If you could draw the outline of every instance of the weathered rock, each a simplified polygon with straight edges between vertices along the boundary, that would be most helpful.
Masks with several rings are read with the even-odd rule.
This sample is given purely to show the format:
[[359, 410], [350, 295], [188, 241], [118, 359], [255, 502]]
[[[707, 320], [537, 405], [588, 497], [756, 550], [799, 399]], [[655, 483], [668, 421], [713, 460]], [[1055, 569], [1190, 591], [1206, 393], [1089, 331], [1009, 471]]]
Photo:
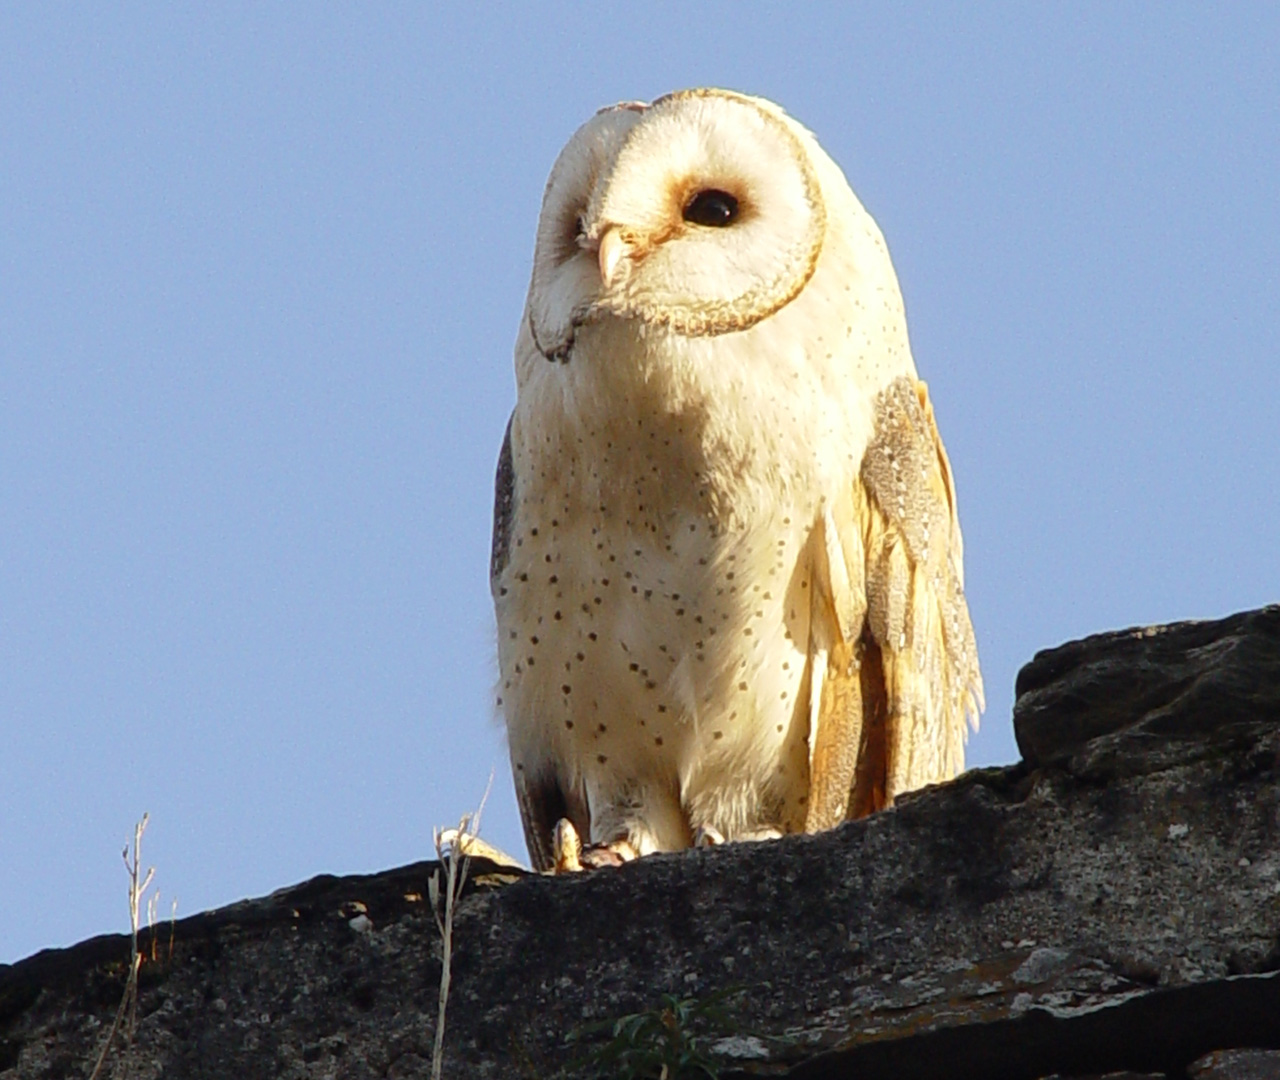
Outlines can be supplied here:
[[1280, 604], [1214, 621], [1187, 622], [1101, 634], [1038, 653], [1017, 677], [1014, 723], [1016, 738], [1025, 762], [1032, 767], [1063, 763], [1087, 750], [1086, 757], [1073, 762], [1077, 773], [1087, 770], [1093, 757], [1101, 757], [1113, 774], [1131, 757], [1141, 771], [1152, 771], [1153, 755], [1185, 756], [1185, 742], [1199, 740], [1212, 733], [1216, 746], [1235, 733], [1248, 742], [1257, 723], [1280, 718]]
[[1255, 1049], [1235, 1049], [1213, 1052], [1190, 1065], [1189, 1074], [1192, 1080], [1280, 1080], [1280, 1052]]
[[[903, 799], [895, 809], [823, 834], [650, 857], [622, 868], [564, 878], [520, 877], [480, 861], [456, 919], [445, 1075], [452, 1077], [550, 1077], [578, 1072], [600, 1040], [565, 1047], [566, 1036], [590, 1025], [654, 1007], [662, 993], [706, 1003], [724, 991], [729, 1022], [705, 1033], [727, 1066], [757, 1075], [1030, 1080], [1121, 1073], [1182, 1077], [1203, 1055], [1235, 1047], [1280, 1048], [1280, 607], [1222, 620], [1100, 636], [1039, 655], [1020, 675], [1015, 721], [1026, 762], [978, 771]], [[144, 967], [135, 1045], [110, 1060], [134, 1076], [213, 1077], [422, 1076], [430, 1063], [442, 948], [425, 896], [434, 864], [421, 863], [376, 876], [322, 879], [178, 923]], [[0, 1076], [7, 1080], [88, 1073], [119, 1001], [127, 965], [127, 939], [108, 936], [0, 969]]]
[[1043, 1080], [1166, 1080], [1164, 1073], [1140, 1073], [1124, 1070], [1125, 1071], [1110, 1072], [1103, 1074], [1095, 1074], [1088, 1076], [1063, 1077], [1056, 1074]]

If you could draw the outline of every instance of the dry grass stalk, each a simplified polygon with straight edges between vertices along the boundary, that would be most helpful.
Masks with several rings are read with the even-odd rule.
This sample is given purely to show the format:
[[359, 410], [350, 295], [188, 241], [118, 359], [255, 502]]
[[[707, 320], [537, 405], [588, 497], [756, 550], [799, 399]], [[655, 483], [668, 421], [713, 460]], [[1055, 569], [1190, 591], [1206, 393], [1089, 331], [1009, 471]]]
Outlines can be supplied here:
[[[129, 876], [129, 906], [131, 933], [131, 951], [129, 972], [121, 1002], [89, 1080], [97, 1080], [104, 1066], [108, 1054], [116, 1036], [127, 1017], [126, 1032], [126, 1045], [131, 1047], [136, 1032], [138, 975], [142, 961], [138, 940], [142, 899], [154, 876], [154, 867], [148, 869], [140, 881], [141, 841], [149, 820], [149, 814], [145, 812], [142, 818], [135, 826], [132, 861], [128, 845], [122, 850], [122, 858]], [[149, 901], [148, 908], [149, 914], [153, 906]]]
[[442, 942], [442, 966], [437, 1020], [433, 1046], [431, 1080], [440, 1080], [442, 1074], [445, 1025], [451, 977], [452, 937], [455, 910], [467, 878], [471, 855], [479, 832], [482, 812], [492, 784], [492, 773], [488, 785], [475, 813], [463, 815], [456, 830], [433, 829], [434, 846], [445, 872], [443, 912], [440, 903], [441, 890], [440, 869], [434, 871], [428, 883], [428, 894]]

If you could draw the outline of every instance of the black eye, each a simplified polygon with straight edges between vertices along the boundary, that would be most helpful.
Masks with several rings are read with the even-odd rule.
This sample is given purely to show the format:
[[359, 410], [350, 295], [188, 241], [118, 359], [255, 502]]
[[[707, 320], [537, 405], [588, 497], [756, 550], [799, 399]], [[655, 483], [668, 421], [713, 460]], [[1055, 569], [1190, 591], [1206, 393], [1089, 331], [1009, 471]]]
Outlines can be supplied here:
[[723, 227], [729, 225], [737, 218], [739, 206], [738, 201], [734, 196], [722, 190], [710, 189], [697, 192], [684, 207], [683, 218], [686, 222], [711, 227]]
[[575, 217], [574, 224], [575, 231], [574, 235], [576, 241], [584, 237], [586, 230], [584, 217], [581, 213]]

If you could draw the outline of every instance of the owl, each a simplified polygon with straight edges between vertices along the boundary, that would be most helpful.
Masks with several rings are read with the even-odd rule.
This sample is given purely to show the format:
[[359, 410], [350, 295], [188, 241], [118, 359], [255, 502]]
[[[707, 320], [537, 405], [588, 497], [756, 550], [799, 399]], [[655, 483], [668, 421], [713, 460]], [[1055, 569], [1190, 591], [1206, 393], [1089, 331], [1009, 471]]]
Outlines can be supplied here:
[[882, 234], [812, 134], [768, 101], [714, 88], [604, 108], [578, 130], [558, 157], [545, 188], [527, 300], [514, 349], [518, 396], [502, 445], [497, 473], [491, 572], [498, 636], [499, 698], [528, 849], [538, 869], [617, 863], [646, 853], [824, 829], [892, 804], [899, 793], [951, 777], [963, 767], [963, 741], [982, 708], [982, 681], [963, 585], [962, 546], [951, 468], [911, 355], [899, 287]]

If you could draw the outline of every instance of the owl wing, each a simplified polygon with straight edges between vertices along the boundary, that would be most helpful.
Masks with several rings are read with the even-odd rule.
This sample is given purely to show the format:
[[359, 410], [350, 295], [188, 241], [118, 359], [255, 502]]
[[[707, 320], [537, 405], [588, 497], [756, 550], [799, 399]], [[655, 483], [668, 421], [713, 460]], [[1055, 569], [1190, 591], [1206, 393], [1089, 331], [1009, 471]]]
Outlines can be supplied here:
[[[590, 836], [590, 821], [585, 798], [578, 792], [561, 783], [553, 767], [547, 763], [540, 772], [531, 775], [519, 767], [513, 770], [514, 784], [527, 846], [534, 869], [541, 871], [551, 869], [555, 862], [553, 834], [557, 823], [563, 819], [570, 820], [581, 836]], [[508, 421], [496, 471], [490, 572], [492, 589], [496, 597], [499, 590], [499, 580], [508, 562], [512, 529], [516, 510], [516, 479], [511, 448], [511, 420]]]
[[962, 543], [952, 476], [923, 381], [901, 376], [881, 391], [875, 403], [875, 429], [852, 492], [842, 493], [827, 506], [816, 551], [813, 629], [810, 695], [811, 771], [806, 830], [814, 831], [886, 806], [900, 793], [954, 776], [963, 766], [963, 744], [969, 719], [975, 724], [984, 698], [973, 631], [963, 590]]

